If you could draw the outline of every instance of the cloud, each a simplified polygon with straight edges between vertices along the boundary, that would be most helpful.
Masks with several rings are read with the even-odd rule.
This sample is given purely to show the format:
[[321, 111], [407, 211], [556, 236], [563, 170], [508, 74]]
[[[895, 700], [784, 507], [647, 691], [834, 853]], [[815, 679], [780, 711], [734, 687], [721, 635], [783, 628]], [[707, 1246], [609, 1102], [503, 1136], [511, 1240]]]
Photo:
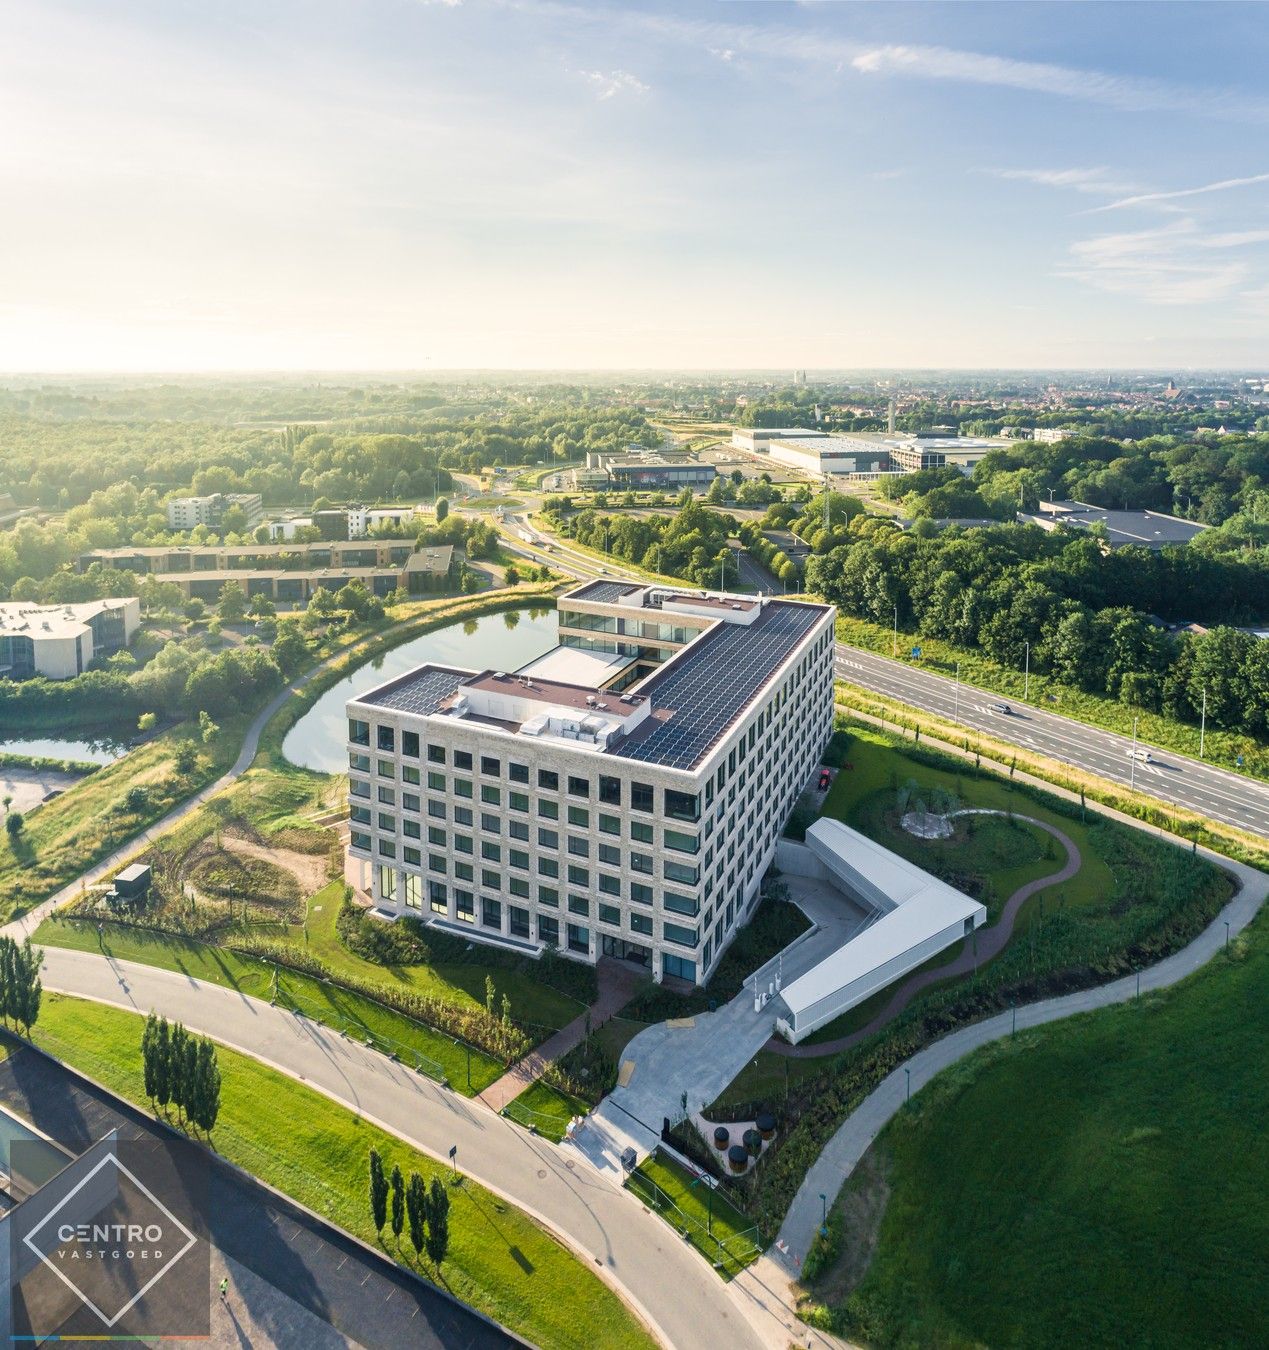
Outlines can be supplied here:
[[606, 72], [597, 70], [589, 71], [584, 70], [579, 72], [594, 90], [598, 99], [602, 101], [611, 99], [621, 94], [643, 95], [649, 92], [649, 86], [627, 71], [617, 70]]
[[[1269, 237], [1269, 231], [1253, 231], [1236, 234], [1203, 234], [1193, 218], [1188, 217], [1160, 227], [1138, 231], [1101, 234], [1070, 245], [1071, 262], [1058, 273], [1099, 290], [1166, 306], [1195, 305], [1226, 299], [1243, 289], [1253, 273], [1248, 259], [1227, 255], [1247, 243], [1260, 242], [1248, 235]], [[1212, 251], [1222, 251], [1223, 257], [1213, 258]]]
[[1023, 168], [990, 170], [995, 176], [1007, 180], [1030, 182], [1037, 185], [1058, 188], [1063, 188], [1087, 194], [1121, 194], [1135, 191], [1135, 186], [1112, 177], [1110, 170], [1103, 166], [1080, 168], [1054, 169]]
[[1225, 179], [1192, 188], [1145, 193], [1128, 196], [1094, 209], [1095, 213], [1128, 207], [1168, 202], [1258, 184], [1269, 183], [1269, 172], [1244, 177]]
[[1126, 76], [934, 46], [884, 45], [856, 53], [849, 62], [854, 70], [865, 75], [897, 75], [1011, 88], [1111, 106], [1130, 112], [1165, 111], [1196, 113], [1256, 121], [1269, 121], [1269, 101], [1225, 90], [1203, 90], [1147, 78]]

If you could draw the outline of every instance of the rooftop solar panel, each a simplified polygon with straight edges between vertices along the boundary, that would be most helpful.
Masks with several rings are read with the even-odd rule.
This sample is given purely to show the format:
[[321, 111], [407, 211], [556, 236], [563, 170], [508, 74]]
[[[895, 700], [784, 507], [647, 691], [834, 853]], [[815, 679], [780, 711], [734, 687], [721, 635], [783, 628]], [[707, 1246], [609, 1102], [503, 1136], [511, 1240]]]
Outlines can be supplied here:
[[471, 672], [432, 667], [426, 667], [408, 673], [373, 695], [360, 700], [381, 707], [423, 715], [436, 711], [440, 703], [471, 677]]
[[572, 598], [589, 600], [598, 603], [612, 603], [627, 593], [640, 589], [639, 585], [631, 582], [605, 581], [596, 581], [574, 593]]
[[774, 602], [767, 605], [761, 617], [749, 626], [723, 624], [701, 638], [686, 651], [683, 659], [651, 677], [639, 690], [651, 697], [654, 707], [671, 710], [675, 715], [649, 733], [613, 747], [609, 752], [627, 759], [686, 769], [699, 762], [823, 615], [821, 607]]

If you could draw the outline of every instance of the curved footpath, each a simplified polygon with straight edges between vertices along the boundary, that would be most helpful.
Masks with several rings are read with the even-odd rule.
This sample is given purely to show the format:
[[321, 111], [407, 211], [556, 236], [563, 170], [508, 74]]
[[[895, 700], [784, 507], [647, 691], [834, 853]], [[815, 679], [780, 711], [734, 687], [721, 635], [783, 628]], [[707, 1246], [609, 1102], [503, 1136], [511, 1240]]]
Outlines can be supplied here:
[[482, 1106], [319, 1024], [235, 991], [146, 965], [105, 959], [97, 953], [47, 947], [43, 975], [46, 987], [144, 1014], [153, 1009], [305, 1083], [442, 1162], [455, 1144], [459, 1169], [538, 1220], [620, 1292], [667, 1346], [707, 1350], [754, 1350], [766, 1344], [710, 1266], [661, 1219], [644, 1208], [635, 1197], [557, 1148]]
[[[996, 924], [978, 932], [964, 943], [958, 956], [946, 965], [916, 972], [897, 989], [884, 1008], [861, 1029], [833, 1040], [814, 1044], [792, 1045], [773, 1035], [764, 1048], [787, 1058], [808, 1059], [827, 1057], [845, 1050], [878, 1032], [901, 1013], [918, 993], [929, 985], [970, 973], [999, 954], [1011, 939], [1017, 916], [1025, 902], [1038, 892], [1071, 879], [1081, 868], [1082, 858], [1078, 848], [1064, 832], [1038, 819], [1014, 813], [1012, 819], [1025, 821], [1048, 833], [1066, 849], [1067, 862], [1056, 872], [1024, 884], [1009, 897]], [[999, 810], [976, 809], [954, 813], [1004, 816], [1010, 814]]]
[[[906, 1102], [909, 1072], [911, 1090], [917, 1091], [940, 1072], [979, 1047], [1011, 1034], [1014, 1027], [1013, 1013], [1003, 1012], [954, 1032], [929, 1045], [898, 1066], [869, 1094], [836, 1132], [806, 1176], [784, 1220], [776, 1246], [740, 1279], [752, 1278], [756, 1285], [783, 1288], [797, 1275], [821, 1221], [820, 1194], [835, 1197], [879, 1132]], [[1269, 875], [1202, 848], [1203, 856], [1232, 874], [1240, 887], [1236, 895], [1206, 928], [1185, 947], [1140, 973], [1140, 992], [1145, 993], [1169, 987], [1201, 968], [1254, 919], [1269, 893]], [[1016, 1026], [1020, 1031], [1135, 998], [1139, 977], [1130, 975], [1100, 986], [1016, 1008]]]

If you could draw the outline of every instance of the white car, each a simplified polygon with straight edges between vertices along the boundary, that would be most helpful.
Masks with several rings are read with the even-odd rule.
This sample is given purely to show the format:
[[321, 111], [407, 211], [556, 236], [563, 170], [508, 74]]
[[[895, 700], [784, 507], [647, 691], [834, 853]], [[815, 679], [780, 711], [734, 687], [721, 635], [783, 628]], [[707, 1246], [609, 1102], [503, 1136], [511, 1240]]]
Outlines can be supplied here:
[[1133, 749], [1128, 752], [1129, 757], [1147, 763], [1153, 763], [1151, 751], [1138, 749]]

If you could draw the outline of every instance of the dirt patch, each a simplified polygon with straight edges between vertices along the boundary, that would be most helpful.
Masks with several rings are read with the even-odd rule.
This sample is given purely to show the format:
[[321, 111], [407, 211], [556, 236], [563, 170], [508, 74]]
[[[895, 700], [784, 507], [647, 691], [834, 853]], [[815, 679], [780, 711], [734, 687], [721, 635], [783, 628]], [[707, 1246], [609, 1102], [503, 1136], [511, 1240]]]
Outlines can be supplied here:
[[283, 848], [273, 848], [227, 834], [221, 837], [222, 847], [231, 852], [269, 862], [283, 869], [292, 875], [298, 883], [304, 896], [311, 895], [325, 885], [328, 879], [328, 856], [300, 852]]
[[813, 1294], [815, 1301], [831, 1307], [841, 1306], [864, 1278], [877, 1243], [880, 1227], [890, 1196], [890, 1158], [886, 1151], [874, 1142], [855, 1169], [838, 1202], [843, 1218], [842, 1251], [836, 1262], [814, 1283]]

